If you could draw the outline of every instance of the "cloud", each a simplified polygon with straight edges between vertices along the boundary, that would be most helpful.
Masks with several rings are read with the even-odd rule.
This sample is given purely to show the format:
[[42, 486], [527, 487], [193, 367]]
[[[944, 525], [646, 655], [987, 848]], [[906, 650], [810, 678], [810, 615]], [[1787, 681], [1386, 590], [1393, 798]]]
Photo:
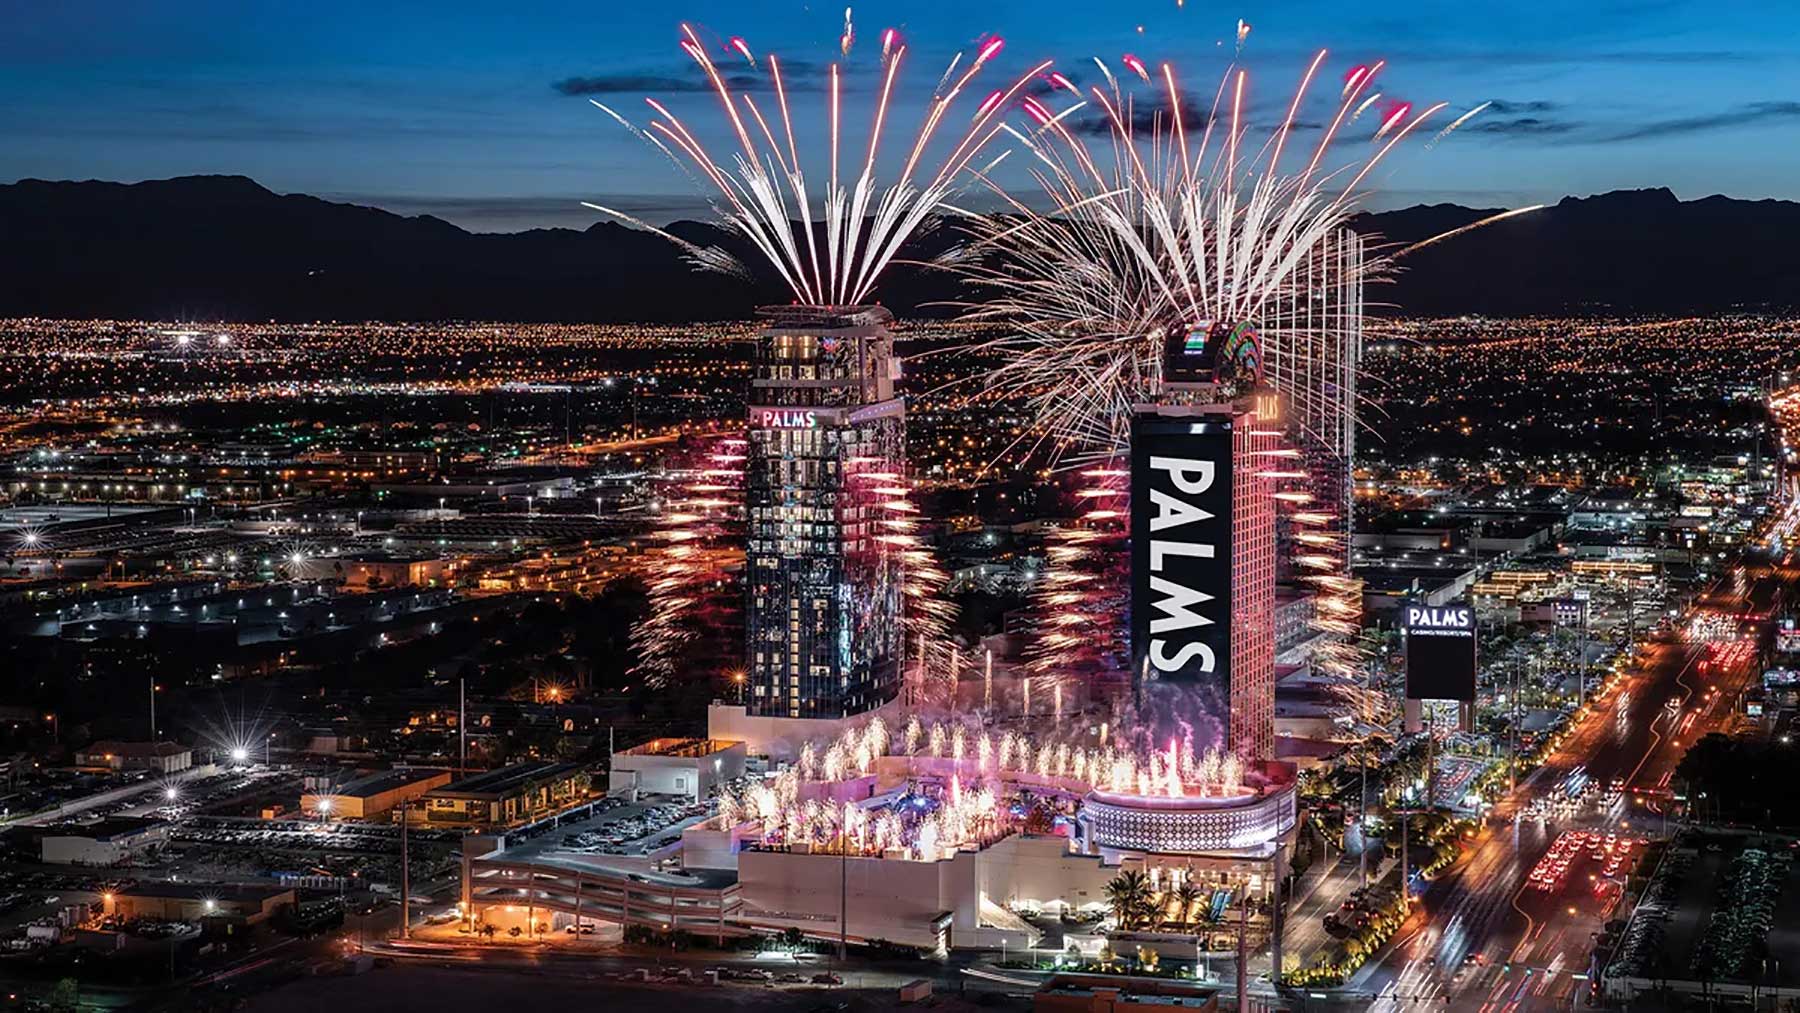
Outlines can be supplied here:
[[609, 194], [602, 200], [591, 194], [508, 196], [473, 196], [339, 191], [319, 194], [327, 199], [380, 208], [401, 215], [432, 215], [476, 232], [510, 232], [533, 228], [560, 227], [580, 230], [609, 219], [581, 205], [583, 200], [597, 200], [620, 211], [660, 224], [682, 219], [710, 219], [711, 209], [703, 197], [678, 194]]
[[1593, 52], [1576, 49], [1542, 50], [1490, 50], [1439, 48], [1383, 51], [1391, 65], [1396, 67], [1432, 64], [1451, 64], [1461, 67], [1487, 66], [1509, 68], [1525, 66], [1588, 65], [1598, 64], [1659, 66], [1668, 65], [1736, 65], [1784, 62], [1790, 58], [1787, 53], [1741, 50], [1662, 50]]
[[[1055, 98], [1069, 94], [1064, 88], [1051, 82], [1048, 76], [1039, 76], [1028, 82], [1023, 89], [1024, 93], [1039, 98]], [[1085, 94], [1085, 90], [1079, 80], [1071, 78], [1072, 83], [1076, 85], [1079, 94]]]
[[1458, 133], [1474, 133], [1501, 136], [1544, 136], [1568, 134], [1577, 130], [1580, 125], [1574, 122], [1533, 116], [1520, 116], [1509, 119], [1483, 119], [1479, 117], [1458, 129]]
[[[712, 84], [703, 77], [688, 78], [653, 74], [608, 74], [610, 75], [569, 77], [553, 82], [551, 86], [558, 93], [568, 96], [584, 96], [626, 93], [664, 94], [712, 91]], [[734, 74], [725, 76], [725, 84], [734, 89], [758, 86], [761, 81], [748, 75]]]
[[1653, 121], [1610, 134], [1599, 139], [1612, 142], [1641, 140], [1688, 135], [1762, 123], [1795, 121], [1800, 120], [1800, 101], [1785, 101], [1761, 101], [1743, 104], [1725, 111], [1708, 115], [1683, 117]]
[[[1156, 131], [1166, 133], [1173, 128], [1173, 120], [1170, 107], [1165, 103], [1138, 102], [1132, 104], [1127, 112], [1122, 114], [1134, 134], [1148, 135]], [[1111, 119], [1104, 110], [1090, 105], [1091, 114], [1086, 110], [1069, 120], [1070, 131], [1078, 134], [1107, 135], [1112, 129]], [[1189, 131], [1203, 130], [1211, 115], [1211, 107], [1202, 107], [1183, 96], [1180, 112], [1183, 125]]]
[[[678, 73], [627, 72], [562, 78], [551, 83], [551, 89], [564, 96], [589, 96], [624, 93], [639, 94], [711, 93], [713, 84], [696, 65]], [[809, 61], [783, 60], [780, 65], [784, 87], [789, 93], [823, 89], [827, 76], [822, 66]], [[736, 91], [759, 91], [772, 89], [772, 82], [767, 70], [721, 69], [721, 76], [729, 89]]]
[[1560, 103], [1544, 100], [1515, 101], [1502, 99], [1490, 99], [1487, 104], [1487, 111], [1502, 116], [1510, 115], [1514, 116], [1552, 112], [1562, 107]]

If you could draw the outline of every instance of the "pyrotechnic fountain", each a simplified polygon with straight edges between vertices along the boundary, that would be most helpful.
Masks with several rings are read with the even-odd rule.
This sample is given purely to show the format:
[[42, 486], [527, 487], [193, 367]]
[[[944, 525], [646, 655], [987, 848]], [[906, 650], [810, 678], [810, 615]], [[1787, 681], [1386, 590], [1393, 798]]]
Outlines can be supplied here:
[[835, 852], [847, 837], [853, 855], [928, 858], [963, 845], [981, 846], [1022, 827], [1021, 798], [1053, 803], [1061, 814], [1075, 816], [1082, 804], [1143, 802], [1159, 810], [1172, 805], [1216, 809], [1281, 794], [1288, 785], [1266, 772], [1248, 769], [1236, 755], [1209, 750], [1197, 754], [1192, 740], [1169, 739], [1160, 749], [1100, 743], [1099, 728], [1083, 727], [1060, 740], [945, 721], [924, 722], [914, 716], [893, 736], [879, 717], [824, 744], [807, 743], [795, 764], [775, 777], [725, 801], [719, 818], [724, 827], [753, 822], [759, 828], [754, 838], [760, 846]]
[[[666, 458], [662, 479], [658, 484], [656, 546], [646, 575], [651, 605], [631, 632], [639, 660], [634, 672], [652, 688], [665, 686], [684, 670], [699, 670], [709, 677], [722, 673], [726, 652], [738, 645], [734, 635], [741, 627], [742, 589], [733, 573], [742, 559], [744, 434], [741, 430], [691, 437], [691, 444]], [[694, 657], [694, 646], [703, 639], [712, 645], [711, 657]]]

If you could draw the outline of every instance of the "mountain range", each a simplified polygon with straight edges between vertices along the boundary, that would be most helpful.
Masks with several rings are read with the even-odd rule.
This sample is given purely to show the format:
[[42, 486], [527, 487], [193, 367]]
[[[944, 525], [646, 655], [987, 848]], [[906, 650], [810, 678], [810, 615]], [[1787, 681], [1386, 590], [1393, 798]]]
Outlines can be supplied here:
[[[788, 301], [772, 276], [748, 280], [695, 270], [664, 238], [603, 221], [584, 230], [544, 229], [513, 233], [472, 233], [433, 216], [409, 216], [297, 194], [279, 195], [242, 176], [192, 176], [138, 183], [21, 181], [0, 186], [0, 316], [185, 320], [474, 320], [608, 322], [744, 318], [757, 304]], [[1800, 202], [1713, 197], [1683, 202], [1665, 188], [1576, 197], [1433, 245], [1403, 259], [1393, 277], [1367, 293], [1376, 311], [1412, 315], [1649, 314], [1791, 309], [1800, 303]], [[1375, 242], [1399, 248], [1486, 217], [1497, 211], [1443, 204], [1361, 215], [1353, 226]], [[942, 303], [966, 296], [948, 274], [899, 265], [877, 293], [887, 306], [904, 313], [947, 313]], [[696, 243], [739, 250], [743, 243], [709, 224], [677, 221], [668, 231]], [[958, 241], [953, 229], [940, 228], [915, 239], [902, 259], [926, 260]]]

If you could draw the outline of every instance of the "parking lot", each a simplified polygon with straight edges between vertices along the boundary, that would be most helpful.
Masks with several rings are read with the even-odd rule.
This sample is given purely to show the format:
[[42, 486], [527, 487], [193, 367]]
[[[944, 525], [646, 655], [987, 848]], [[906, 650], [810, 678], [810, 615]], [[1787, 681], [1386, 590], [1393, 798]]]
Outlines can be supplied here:
[[[178, 842], [205, 844], [224, 847], [257, 847], [279, 849], [324, 850], [353, 853], [399, 853], [401, 829], [398, 825], [304, 820], [260, 820], [226, 817], [195, 816], [182, 822], [172, 830], [171, 839]], [[413, 844], [435, 843], [454, 844], [460, 839], [460, 831], [413, 826], [408, 832]]]
[[595, 805], [596, 815], [588, 820], [562, 826], [552, 831], [553, 838], [546, 850], [577, 854], [635, 857], [649, 856], [679, 843], [682, 830], [716, 813], [716, 801], [695, 802], [663, 796], [647, 796], [641, 801], [632, 804], [619, 799], [604, 799]]

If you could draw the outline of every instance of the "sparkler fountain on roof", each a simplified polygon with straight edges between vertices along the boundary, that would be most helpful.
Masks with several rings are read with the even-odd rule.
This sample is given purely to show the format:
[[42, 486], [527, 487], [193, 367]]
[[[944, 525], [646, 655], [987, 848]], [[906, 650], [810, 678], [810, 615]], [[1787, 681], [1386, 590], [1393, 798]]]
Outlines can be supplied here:
[[[1089, 727], [1059, 729], [1047, 736], [1010, 731], [996, 732], [961, 722], [923, 723], [915, 715], [896, 734], [878, 717], [823, 744], [807, 743], [796, 763], [775, 777], [721, 800], [720, 822], [727, 827], [749, 822], [760, 826], [760, 845], [834, 851], [844, 845], [853, 854], [933, 860], [962, 845], [985, 845], [1023, 825], [1012, 802], [1023, 794], [1072, 808], [1091, 793], [1155, 799], [1238, 801], [1256, 797], [1262, 781], [1232, 753], [1196, 752], [1192, 738], [1173, 737], [1158, 746], [1146, 740], [1109, 741]], [[897, 804], [873, 806], [836, 799], [829, 787], [885, 770], [906, 779], [911, 786]]]

